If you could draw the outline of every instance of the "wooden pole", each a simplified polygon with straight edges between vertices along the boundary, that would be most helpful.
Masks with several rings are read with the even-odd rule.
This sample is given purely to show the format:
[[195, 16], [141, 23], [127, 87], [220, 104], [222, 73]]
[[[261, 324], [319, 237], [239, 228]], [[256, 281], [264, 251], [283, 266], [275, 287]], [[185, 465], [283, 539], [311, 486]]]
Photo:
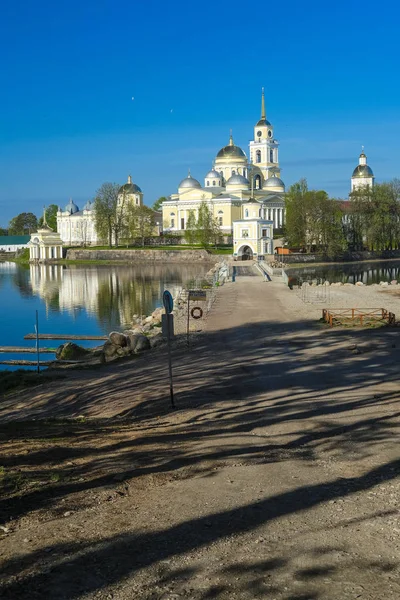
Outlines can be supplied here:
[[38, 310], [36, 310], [36, 323], [35, 327], [36, 335], [36, 341], [37, 361], [37, 373], [40, 373], [40, 359], [39, 340], [39, 333], [38, 314]]

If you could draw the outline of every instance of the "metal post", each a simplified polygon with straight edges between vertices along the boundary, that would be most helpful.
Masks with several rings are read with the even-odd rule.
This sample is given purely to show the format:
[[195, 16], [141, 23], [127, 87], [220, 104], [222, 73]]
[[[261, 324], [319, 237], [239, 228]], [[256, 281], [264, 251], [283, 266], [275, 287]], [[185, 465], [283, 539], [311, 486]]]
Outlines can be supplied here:
[[171, 329], [170, 331], [171, 315], [167, 313], [167, 329], [168, 351], [168, 362], [169, 372], [170, 388], [170, 392], [171, 408], [175, 408], [174, 398], [173, 383], [172, 369], [171, 348]]
[[40, 373], [40, 362], [39, 343], [39, 335], [38, 316], [38, 310], [36, 310], [36, 322], [35, 326], [36, 336], [36, 340], [37, 360], [37, 373]]
[[190, 301], [190, 293], [188, 290], [187, 312], [187, 344], [189, 348], [190, 342], [189, 330], [190, 326], [190, 317], [189, 313]]

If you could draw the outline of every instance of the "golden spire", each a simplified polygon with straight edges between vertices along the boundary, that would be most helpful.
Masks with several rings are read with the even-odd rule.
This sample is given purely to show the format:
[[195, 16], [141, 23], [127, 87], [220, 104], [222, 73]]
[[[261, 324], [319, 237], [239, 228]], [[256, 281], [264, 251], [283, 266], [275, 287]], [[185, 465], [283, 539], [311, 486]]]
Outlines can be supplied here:
[[264, 88], [265, 87], [262, 87], [262, 91], [261, 108], [261, 119], [266, 119], [265, 103]]
[[232, 129], [230, 129], [230, 135], [229, 146], [234, 146], [233, 138], [232, 133]]

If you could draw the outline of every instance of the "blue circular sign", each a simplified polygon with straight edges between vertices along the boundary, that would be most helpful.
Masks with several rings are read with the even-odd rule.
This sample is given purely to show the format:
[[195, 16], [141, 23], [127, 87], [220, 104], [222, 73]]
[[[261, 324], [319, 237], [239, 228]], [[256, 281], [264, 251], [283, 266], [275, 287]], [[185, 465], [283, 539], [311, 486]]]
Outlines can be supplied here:
[[165, 290], [163, 294], [163, 303], [166, 313], [169, 314], [172, 312], [173, 308], [173, 299], [171, 293], [167, 290]]

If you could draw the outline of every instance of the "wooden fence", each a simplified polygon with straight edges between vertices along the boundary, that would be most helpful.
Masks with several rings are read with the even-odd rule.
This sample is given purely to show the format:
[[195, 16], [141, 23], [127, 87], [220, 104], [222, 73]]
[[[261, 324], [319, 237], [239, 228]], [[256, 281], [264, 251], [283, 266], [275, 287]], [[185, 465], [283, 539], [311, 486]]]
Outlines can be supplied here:
[[361, 309], [363, 308], [337, 308], [333, 309], [323, 309], [322, 314], [322, 319], [331, 326], [343, 325], [351, 323], [352, 324], [367, 325], [378, 322], [385, 322], [389, 325], [394, 326], [396, 323], [395, 314], [383, 308]]

